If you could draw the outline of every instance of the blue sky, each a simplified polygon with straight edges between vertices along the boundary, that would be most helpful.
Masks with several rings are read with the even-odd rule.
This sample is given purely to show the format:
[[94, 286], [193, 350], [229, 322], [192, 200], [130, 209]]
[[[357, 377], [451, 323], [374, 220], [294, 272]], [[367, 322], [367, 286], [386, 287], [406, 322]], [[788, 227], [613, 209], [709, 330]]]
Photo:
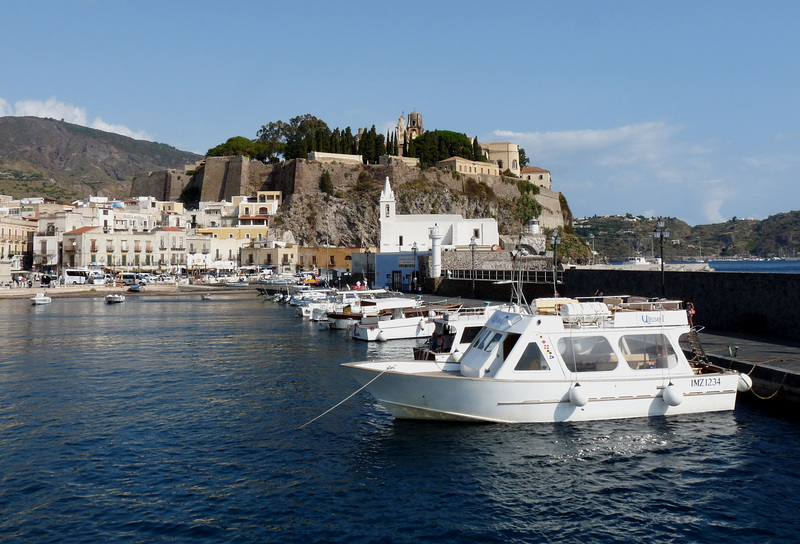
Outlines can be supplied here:
[[421, 111], [425, 128], [453, 130], [488, 141], [513, 141], [525, 149], [533, 164], [551, 171], [555, 189], [564, 192], [576, 217], [622, 213], [677, 217], [694, 225], [741, 217], [759, 218], [800, 208], [800, 2], [681, 1], [531, 2], [300, 2], [68, 1], [0, 3], [0, 114], [52, 117], [202, 153], [232, 136], [254, 137], [262, 124], [310, 112], [334, 128], [374, 126], [384, 134], [403, 112]]

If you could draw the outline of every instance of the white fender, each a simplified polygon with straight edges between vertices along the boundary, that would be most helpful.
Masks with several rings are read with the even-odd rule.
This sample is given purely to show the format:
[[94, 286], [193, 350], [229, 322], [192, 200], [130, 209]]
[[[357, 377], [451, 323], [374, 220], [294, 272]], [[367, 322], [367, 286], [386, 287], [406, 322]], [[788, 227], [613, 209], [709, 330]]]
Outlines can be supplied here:
[[387, 341], [387, 339], [383, 331], [380, 331], [377, 336], [376, 339], [379, 341], [383, 342]]
[[569, 391], [569, 398], [571, 403], [577, 407], [582, 407], [586, 405], [589, 400], [588, 395], [584, 391], [580, 384], [576, 383]]
[[456, 350], [448, 357], [448, 362], [459, 363], [462, 356], [462, 353]]
[[739, 374], [737, 385], [737, 392], [746, 392], [752, 388], [752, 380], [749, 375], [743, 374]]
[[677, 406], [681, 404], [683, 400], [683, 394], [674, 384], [670, 383], [663, 391], [663, 401], [670, 406]]

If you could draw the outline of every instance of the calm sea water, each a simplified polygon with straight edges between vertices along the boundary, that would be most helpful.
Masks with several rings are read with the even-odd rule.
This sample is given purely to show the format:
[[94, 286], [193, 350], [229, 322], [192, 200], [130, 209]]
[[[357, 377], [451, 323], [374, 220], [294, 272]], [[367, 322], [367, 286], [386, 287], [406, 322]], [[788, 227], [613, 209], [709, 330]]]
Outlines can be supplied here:
[[747, 272], [782, 273], [800, 273], [800, 260], [780, 260], [776, 261], [709, 261], [709, 265], [716, 271]]
[[51, 305], [34, 307], [26, 301], [1, 301], [0, 340], [0, 541], [5, 542], [553, 542], [796, 542], [796, 516], [800, 508], [800, 430], [797, 423], [746, 404], [727, 414], [569, 424], [505, 425], [439, 424], [395, 421], [364, 392], [302, 429], [298, 428], [348, 396], [359, 387], [338, 365], [346, 361], [411, 355], [412, 342], [360, 343], [294, 318], [290, 309], [244, 295], [211, 301], [130, 297], [123, 305], [104, 305], [100, 299], [55, 299]]

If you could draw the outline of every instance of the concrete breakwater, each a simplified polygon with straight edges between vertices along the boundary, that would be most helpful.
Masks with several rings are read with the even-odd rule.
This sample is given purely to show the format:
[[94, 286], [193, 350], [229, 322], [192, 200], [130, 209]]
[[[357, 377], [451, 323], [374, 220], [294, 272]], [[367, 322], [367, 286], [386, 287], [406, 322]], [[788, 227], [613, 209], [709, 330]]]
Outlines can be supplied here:
[[[667, 298], [691, 300], [696, 308], [695, 324], [717, 330], [796, 339], [800, 337], [800, 275], [775, 273], [715, 272], [665, 271], [664, 281]], [[563, 283], [557, 286], [560, 295], [572, 297], [589, 297], [600, 288], [606, 295], [625, 294], [656, 297], [661, 296], [661, 272], [656, 270], [582, 269], [566, 269], [563, 276]], [[471, 280], [445, 279], [430, 286], [438, 295], [453, 296], [457, 295], [470, 296]], [[491, 300], [509, 300], [510, 286], [476, 281], [475, 298]], [[553, 295], [553, 286], [544, 284], [526, 284], [524, 290], [527, 299]]]

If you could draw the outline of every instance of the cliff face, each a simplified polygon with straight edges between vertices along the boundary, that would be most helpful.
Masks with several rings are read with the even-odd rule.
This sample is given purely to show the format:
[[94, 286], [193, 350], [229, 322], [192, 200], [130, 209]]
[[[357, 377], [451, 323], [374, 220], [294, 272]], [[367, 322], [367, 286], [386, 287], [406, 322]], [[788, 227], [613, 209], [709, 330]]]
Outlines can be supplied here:
[[[523, 227], [514, 216], [516, 208], [515, 199], [521, 196], [514, 180], [504, 180], [497, 176], [457, 176], [435, 169], [422, 170], [402, 165], [386, 166], [382, 165], [366, 166], [322, 163], [300, 160], [274, 169], [262, 189], [269, 190], [284, 190], [276, 181], [287, 177], [282, 169], [292, 169], [294, 176], [294, 192], [286, 197], [280, 215], [273, 224], [292, 231], [297, 239], [307, 244], [325, 244], [328, 239], [332, 245], [353, 247], [377, 245], [380, 231], [378, 214], [379, 198], [386, 176], [390, 178], [397, 202], [397, 213], [402, 214], [459, 214], [467, 218], [493, 217], [497, 219], [501, 234], [518, 235]], [[559, 193], [543, 190], [536, 198], [543, 208], [539, 223], [544, 227], [563, 226]], [[335, 188], [329, 196], [318, 189], [323, 170], [330, 174]]]

